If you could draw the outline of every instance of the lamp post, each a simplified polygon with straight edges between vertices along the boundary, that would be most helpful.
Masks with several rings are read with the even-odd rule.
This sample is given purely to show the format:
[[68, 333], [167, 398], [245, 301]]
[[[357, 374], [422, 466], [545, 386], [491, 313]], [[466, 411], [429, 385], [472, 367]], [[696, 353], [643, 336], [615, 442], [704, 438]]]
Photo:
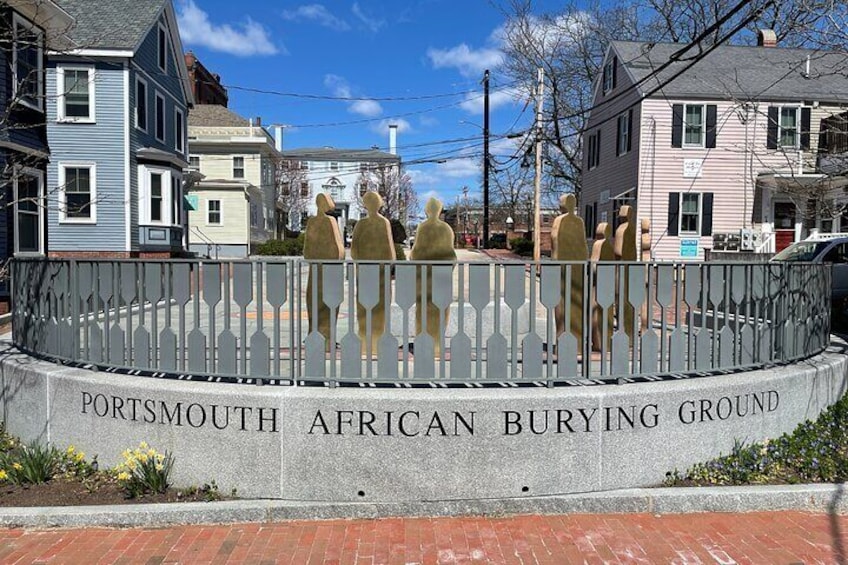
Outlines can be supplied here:
[[512, 216], [508, 216], [505, 221], [507, 232], [506, 243], [508, 249], [509, 245], [510, 235], [512, 234], [514, 225], [514, 221]]

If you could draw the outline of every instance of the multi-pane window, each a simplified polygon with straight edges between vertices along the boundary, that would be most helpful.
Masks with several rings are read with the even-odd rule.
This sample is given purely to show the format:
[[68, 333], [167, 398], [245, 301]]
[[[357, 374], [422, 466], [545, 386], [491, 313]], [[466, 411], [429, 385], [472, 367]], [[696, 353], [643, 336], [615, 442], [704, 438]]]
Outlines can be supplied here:
[[148, 124], [147, 109], [147, 83], [142, 79], [138, 78], [136, 84], [136, 127], [144, 131], [147, 131]]
[[251, 227], [257, 228], [259, 227], [260, 213], [260, 208], [257, 204], [250, 202], [250, 223]]
[[158, 141], [164, 142], [165, 138], [165, 98], [157, 92], [155, 96], [155, 135]]
[[213, 224], [218, 225], [222, 223], [221, 208], [221, 200], [207, 200], [207, 224]]
[[799, 118], [799, 107], [781, 107], [779, 121], [779, 145], [782, 147], [798, 147]]
[[42, 109], [43, 89], [42, 62], [41, 34], [28, 23], [21, 19], [15, 17], [13, 29], [13, 44], [12, 61], [14, 80], [14, 92], [19, 101], [38, 109]]
[[171, 172], [171, 222], [173, 225], [177, 225], [181, 224], [181, 210], [182, 192], [181, 188], [182, 180], [181, 175]]
[[333, 171], [338, 171], [339, 169], [339, 163], [337, 162], [330, 162], [330, 170]]
[[305, 196], [303, 197], [309, 196], [310, 189], [309, 187], [309, 183], [306, 181], [301, 181], [301, 196]]
[[179, 109], [175, 107], [175, 149], [182, 154], [184, 151], [184, 117], [183, 112]]
[[94, 220], [94, 201], [95, 187], [93, 166], [62, 166], [64, 185], [64, 220]]
[[615, 84], [614, 76], [615, 68], [615, 58], [611, 58], [605, 65], [603, 69], [603, 93], [606, 94], [614, 88]]
[[15, 198], [15, 251], [21, 253], [39, 253], [43, 252], [42, 243], [40, 202], [42, 195], [42, 179], [41, 174], [35, 171], [29, 172], [20, 170], [14, 178]]
[[630, 150], [630, 138], [631, 134], [630, 130], [630, 126], [632, 119], [632, 110], [618, 116], [617, 123], [617, 137], [616, 154], [620, 156], [626, 153]]
[[600, 159], [600, 130], [598, 130], [588, 136], [587, 147], [587, 165], [590, 170], [598, 166]]
[[200, 156], [196, 155], [193, 155], [189, 156], [189, 167], [192, 169], [199, 171], [200, 167]]
[[163, 174], [154, 172], [150, 174], [150, 202], [149, 200], [150, 218], [151, 222], [161, 222], [163, 218]]
[[238, 179], [245, 178], [244, 157], [240, 156], [233, 156], [233, 177]]
[[57, 71], [57, 86], [59, 91], [58, 116], [59, 120], [78, 121], [91, 121], [95, 120], [94, 109], [94, 68], [64, 68], [60, 67]]
[[698, 193], [682, 193], [680, 203], [680, 233], [700, 233], [700, 225], [701, 209], [700, 211], [701, 195]]
[[684, 118], [684, 146], [694, 146], [703, 147], [705, 136], [705, 126], [704, 122], [705, 114], [703, 105], [685, 105]]

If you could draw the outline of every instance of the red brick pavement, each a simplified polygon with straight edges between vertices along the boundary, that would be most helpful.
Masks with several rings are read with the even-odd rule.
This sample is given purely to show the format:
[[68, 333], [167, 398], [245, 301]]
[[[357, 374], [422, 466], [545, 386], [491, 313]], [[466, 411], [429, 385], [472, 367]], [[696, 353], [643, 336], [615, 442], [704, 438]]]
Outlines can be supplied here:
[[0, 563], [127, 564], [191, 563], [320, 564], [422, 564], [483, 563], [525, 564], [610, 563], [746, 564], [845, 563], [844, 548], [848, 540], [848, 517], [796, 512], [665, 515], [636, 514], [437, 518], [401, 518], [368, 520], [295, 521], [278, 523], [131, 529], [64, 529], [42, 530], [0, 529]]

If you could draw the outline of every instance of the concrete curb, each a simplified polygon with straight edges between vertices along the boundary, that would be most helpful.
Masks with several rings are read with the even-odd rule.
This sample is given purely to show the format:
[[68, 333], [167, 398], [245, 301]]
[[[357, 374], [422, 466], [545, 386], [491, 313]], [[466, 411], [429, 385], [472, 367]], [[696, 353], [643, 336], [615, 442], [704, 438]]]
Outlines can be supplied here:
[[470, 515], [493, 516], [520, 514], [562, 514], [573, 513], [606, 514], [638, 513], [669, 514], [712, 512], [731, 513], [790, 510], [838, 514], [848, 514], [848, 498], [845, 484], [631, 489], [550, 497], [510, 499], [425, 501], [412, 503], [333, 503], [263, 500], [242, 500], [201, 503], [146, 504], [105, 506], [14, 508], [0, 508], [0, 526], [36, 528], [61, 527], [130, 527], [253, 522], [275, 522], [291, 520], [356, 519], [426, 516], [431, 517]]

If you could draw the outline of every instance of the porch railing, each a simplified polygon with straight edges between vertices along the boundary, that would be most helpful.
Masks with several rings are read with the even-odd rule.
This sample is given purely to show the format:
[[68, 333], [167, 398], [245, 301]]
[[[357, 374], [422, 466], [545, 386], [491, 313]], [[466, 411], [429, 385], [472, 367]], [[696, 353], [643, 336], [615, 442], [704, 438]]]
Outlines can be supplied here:
[[[62, 361], [119, 370], [280, 383], [427, 383], [431, 384], [524, 383], [558, 384], [731, 371], [800, 359], [821, 352], [830, 341], [830, 267], [810, 264], [622, 263], [397, 263], [309, 262], [300, 259], [243, 261], [177, 260], [56, 260], [20, 259], [12, 263], [13, 340], [22, 350]], [[435, 342], [424, 329], [416, 333], [416, 310], [422, 306], [416, 276], [424, 287], [432, 283], [432, 302], [441, 319]], [[330, 331], [327, 337], [309, 326], [309, 312], [317, 316], [319, 303], [329, 309]], [[365, 307], [367, 343], [374, 337], [374, 348], [364, 347], [358, 332], [357, 301]], [[386, 305], [384, 333], [375, 328], [381, 297]], [[309, 274], [322, 283], [306, 293]], [[558, 335], [557, 318], [564, 320], [564, 331]]]

